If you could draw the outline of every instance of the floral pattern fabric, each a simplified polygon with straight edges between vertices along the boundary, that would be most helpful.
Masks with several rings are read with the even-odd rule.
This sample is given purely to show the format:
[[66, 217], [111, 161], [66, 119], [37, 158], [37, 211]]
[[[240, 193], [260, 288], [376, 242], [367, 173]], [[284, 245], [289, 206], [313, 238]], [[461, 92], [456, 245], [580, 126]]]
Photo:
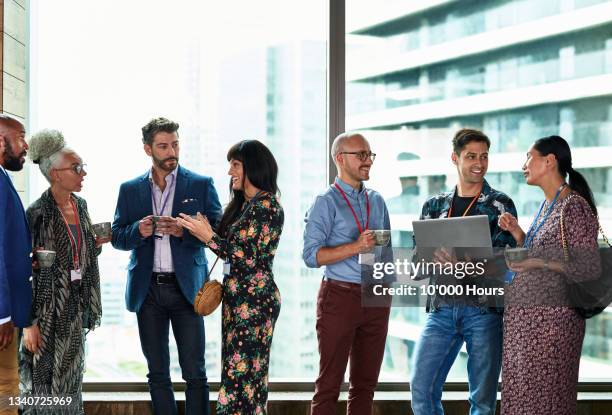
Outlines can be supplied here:
[[217, 413], [230, 415], [265, 414], [266, 410], [268, 390], [268, 371], [271, 345], [275, 323], [279, 315], [281, 303], [280, 293], [273, 279], [272, 266], [284, 222], [284, 213], [276, 196], [265, 194], [249, 205], [245, 206], [245, 213], [229, 228], [228, 237], [225, 241], [215, 234], [207, 246], [222, 259], [230, 262], [230, 274], [224, 276], [223, 289], [222, 322], [222, 364], [221, 383], [217, 404]]
[[[504, 317], [504, 343], [503, 347], [501, 413], [505, 415], [565, 415], [576, 414], [577, 388], [580, 358], [585, 331], [585, 322], [574, 309], [561, 304], [568, 304], [567, 283], [595, 278], [601, 272], [597, 242], [598, 227], [597, 221], [585, 199], [581, 197], [573, 197], [554, 206], [550, 215], [535, 236], [530, 248], [530, 256], [564, 262], [561, 237], [560, 218], [563, 210], [569, 250], [580, 254], [572, 257], [571, 262], [565, 264], [565, 274], [560, 274], [552, 271], [536, 270], [518, 273], [506, 292], [506, 307]], [[549, 204], [545, 204], [540, 219], [544, 216]]]

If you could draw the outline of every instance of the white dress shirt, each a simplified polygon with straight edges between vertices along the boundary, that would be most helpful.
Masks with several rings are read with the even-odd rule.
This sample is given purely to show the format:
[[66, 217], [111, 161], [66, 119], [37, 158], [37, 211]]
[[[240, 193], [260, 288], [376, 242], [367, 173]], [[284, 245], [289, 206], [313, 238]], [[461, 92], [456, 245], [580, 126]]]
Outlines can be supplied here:
[[[165, 177], [166, 186], [163, 192], [158, 185], [154, 182], [152, 174], [152, 168], [149, 174], [149, 181], [151, 185], [151, 189], [153, 214], [157, 216], [171, 216], [176, 186], [177, 167], [172, 172]], [[160, 239], [154, 237], [155, 248], [154, 255], [153, 272], [174, 272], [174, 268], [171, 251], [170, 239], [170, 235], [166, 234]]]

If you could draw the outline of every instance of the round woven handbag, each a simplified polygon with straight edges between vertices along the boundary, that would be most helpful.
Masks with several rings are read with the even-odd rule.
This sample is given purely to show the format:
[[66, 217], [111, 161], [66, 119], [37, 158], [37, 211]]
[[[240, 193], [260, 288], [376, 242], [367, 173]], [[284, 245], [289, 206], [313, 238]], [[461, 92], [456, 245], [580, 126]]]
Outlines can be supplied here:
[[205, 282], [196, 295], [194, 302], [194, 311], [200, 315], [206, 316], [214, 312], [221, 302], [222, 296], [222, 284], [215, 280], [212, 280]]

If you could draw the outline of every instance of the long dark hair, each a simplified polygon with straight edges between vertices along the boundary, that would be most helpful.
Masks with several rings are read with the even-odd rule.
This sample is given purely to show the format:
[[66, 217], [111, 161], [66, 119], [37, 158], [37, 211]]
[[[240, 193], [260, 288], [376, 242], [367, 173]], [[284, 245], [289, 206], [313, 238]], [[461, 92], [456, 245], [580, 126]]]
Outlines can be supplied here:
[[541, 138], [536, 141], [533, 146], [542, 156], [552, 154], [557, 158], [559, 172], [564, 179], [568, 176], [568, 184], [570, 188], [585, 198], [588, 203], [595, 214], [597, 214], [597, 210], [592, 191], [583, 175], [581, 174], [572, 167], [572, 159], [570, 147], [566, 140], [559, 136], [555, 135]]
[[[228, 150], [227, 159], [229, 161], [233, 159], [241, 162], [243, 166], [243, 179], [248, 178], [251, 184], [260, 190], [268, 192], [274, 195], [278, 194], [279, 190], [277, 185], [278, 165], [272, 153], [264, 144], [257, 140], [245, 140], [237, 143]], [[222, 237], [226, 236], [229, 226], [236, 221], [240, 214], [246, 199], [243, 190], [233, 190], [232, 185], [232, 180], [230, 179], [229, 187], [230, 193], [230, 201], [225, 209], [221, 220], [217, 229], [217, 233]]]

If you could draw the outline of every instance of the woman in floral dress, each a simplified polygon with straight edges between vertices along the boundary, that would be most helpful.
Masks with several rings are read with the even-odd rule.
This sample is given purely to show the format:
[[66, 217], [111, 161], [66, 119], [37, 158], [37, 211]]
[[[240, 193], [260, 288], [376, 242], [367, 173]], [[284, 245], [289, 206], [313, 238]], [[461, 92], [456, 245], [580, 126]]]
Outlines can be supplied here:
[[[597, 241], [598, 227], [595, 205], [591, 191], [583, 176], [573, 169], [570, 149], [564, 138], [553, 136], [539, 139], [530, 149], [523, 169], [527, 184], [539, 186], [543, 191], [546, 199], [527, 234], [522, 231], [515, 218], [506, 213], [499, 218], [502, 229], [510, 231], [518, 243], [528, 248], [530, 258], [521, 262], [508, 264], [516, 274], [507, 292], [504, 319], [504, 336], [502, 372], [503, 381], [501, 406], [503, 415], [567, 415], [576, 413], [577, 387], [580, 357], [585, 331], [585, 321], [571, 306], [568, 295], [568, 282], [578, 282], [596, 278], [600, 273], [600, 260]], [[568, 250], [571, 255], [569, 261], [565, 261], [560, 222], [562, 214]], [[567, 175], [570, 184], [564, 183]]]
[[200, 215], [195, 219], [182, 214], [179, 223], [201, 240], [225, 262], [224, 267], [222, 322], [222, 363], [221, 383], [217, 404], [217, 414], [266, 414], [270, 350], [275, 323], [279, 315], [281, 302], [280, 295], [273, 278], [272, 267], [284, 220], [283, 210], [277, 197], [278, 189], [276, 182], [278, 169], [275, 159], [267, 147], [257, 140], [248, 140], [237, 143], [228, 151], [231, 199], [215, 234], [206, 218]]

